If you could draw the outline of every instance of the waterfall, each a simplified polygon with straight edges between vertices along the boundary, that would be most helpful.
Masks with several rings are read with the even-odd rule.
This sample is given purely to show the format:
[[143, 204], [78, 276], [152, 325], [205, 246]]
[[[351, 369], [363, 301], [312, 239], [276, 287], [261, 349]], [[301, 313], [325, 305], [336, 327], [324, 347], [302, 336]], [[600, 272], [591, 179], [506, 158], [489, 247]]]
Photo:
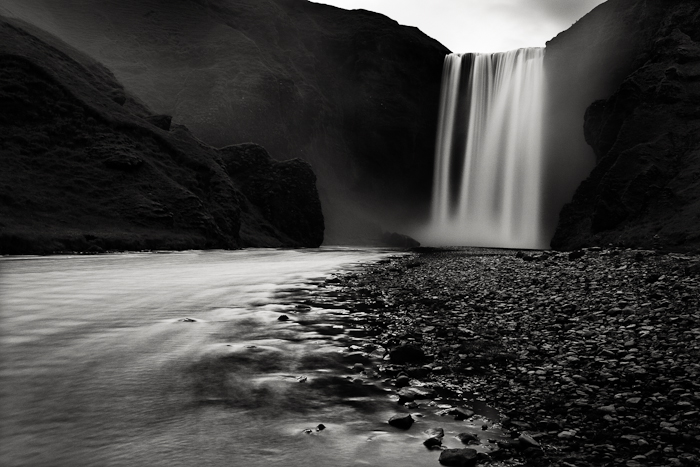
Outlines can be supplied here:
[[432, 244], [524, 248], [543, 248], [547, 246], [541, 231], [541, 198], [543, 87], [543, 66], [544, 48], [530, 48], [495, 54], [451, 54], [445, 57], [436, 150], [431, 222], [425, 235]]

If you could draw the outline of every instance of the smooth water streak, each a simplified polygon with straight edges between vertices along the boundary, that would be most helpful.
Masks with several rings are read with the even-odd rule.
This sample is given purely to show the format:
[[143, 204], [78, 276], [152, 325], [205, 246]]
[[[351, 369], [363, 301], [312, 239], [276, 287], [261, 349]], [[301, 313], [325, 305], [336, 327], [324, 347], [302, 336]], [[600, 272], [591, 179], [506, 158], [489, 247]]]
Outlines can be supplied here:
[[543, 68], [544, 48], [530, 48], [495, 54], [450, 54], [445, 58], [437, 140], [431, 223], [423, 236], [432, 244], [527, 248], [544, 248], [547, 241], [543, 240], [541, 210], [543, 87]]

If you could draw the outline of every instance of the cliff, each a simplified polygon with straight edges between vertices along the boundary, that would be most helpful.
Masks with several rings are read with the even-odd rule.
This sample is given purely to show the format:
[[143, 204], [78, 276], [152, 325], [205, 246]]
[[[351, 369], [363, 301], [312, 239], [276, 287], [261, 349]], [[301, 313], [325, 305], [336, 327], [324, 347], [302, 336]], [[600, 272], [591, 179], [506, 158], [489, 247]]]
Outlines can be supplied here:
[[323, 222], [314, 177], [308, 164], [298, 161], [277, 162], [270, 159], [258, 171], [266, 176], [278, 209], [294, 210], [300, 221], [294, 228], [260, 212], [265, 207], [246, 186], [248, 179], [243, 175], [235, 182], [227, 172], [223, 159], [226, 150], [216, 150], [193, 137], [183, 125], [171, 125], [169, 116], [155, 115], [121, 86], [109, 70], [82, 53], [32, 26], [0, 18], [0, 158], [0, 254], [30, 254], [70, 251], [213, 248], [235, 248], [241, 246], [318, 246], [323, 240]]
[[0, 11], [39, 26], [107, 66], [126, 89], [159, 114], [173, 115], [173, 122], [186, 125], [201, 141], [219, 147], [252, 140], [279, 157], [300, 158], [310, 163], [316, 172], [332, 241], [350, 241], [364, 218], [389, 222], [421, 213], [429, 200], [443, 58], [448, 50], [415, 28], [405, 27], [381, 15], [361, 10], [349, 11], [301, 0], [88, 0], [69, 4], [47, 0], [4, 0]]
[[[573, 200], [563, 208], [551, 246], [560, 249], [572, 249], [585, 246], [613, 244], [631, 246], [691, 249], [700, 246], [700, 69], [700, 4], [691, 0], [656, 1], [625, 3], [636, 22], [630, 22], [637, 34], [631, 36], [620, 63], [624, 63], [614, 76], [625, 75], [614, 91], [591, 104], [584, 113], [582, 133], [595, 154], [595, 167], [573, 196]], [[624, 2], [607, 2], [618, 8]]]

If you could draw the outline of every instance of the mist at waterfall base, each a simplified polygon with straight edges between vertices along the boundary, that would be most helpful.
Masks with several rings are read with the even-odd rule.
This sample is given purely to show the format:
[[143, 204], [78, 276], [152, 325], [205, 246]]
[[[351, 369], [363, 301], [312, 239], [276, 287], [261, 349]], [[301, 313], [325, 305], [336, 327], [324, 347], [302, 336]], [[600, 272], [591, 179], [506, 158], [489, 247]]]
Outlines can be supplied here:
[[543, 48], [528, 48], [493, 54], [450, 54], [445, 58], [436, 149], [431, 215], [429, 224], [416, 234], [423, 242], [433, 245], [448, 245], [545, 249], [548, 243], [542, 224], [543, 117], [544, 95]]

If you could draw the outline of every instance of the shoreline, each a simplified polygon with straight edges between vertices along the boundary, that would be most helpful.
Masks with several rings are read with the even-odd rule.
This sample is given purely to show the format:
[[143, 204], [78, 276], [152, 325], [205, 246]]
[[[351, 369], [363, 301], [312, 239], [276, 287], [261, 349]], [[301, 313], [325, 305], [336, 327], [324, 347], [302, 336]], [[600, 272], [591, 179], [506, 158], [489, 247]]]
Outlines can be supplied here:
[[[616, 248], [595, 248], [566, 252], [452, 248], [444, 249], [421, 249], [368, 266], [362, 272], [340, 275], [337, 284], [366, 324], [367, 342], [385, 352], [378, 374], [392, 381], [398, 394], [412, 380], [441, 392], [449, 392], [455, 399], [484, 401], [500, 412], [503, 431], [510, 434], [513, 442], [498, 442], [500, 449], [491, 456], [493, 461], [531, 465], [595, 466], [700, 465], [700, 280], [700, 256]], [[401, 400], [407, 408], [422, 407], [418, 400]]]

